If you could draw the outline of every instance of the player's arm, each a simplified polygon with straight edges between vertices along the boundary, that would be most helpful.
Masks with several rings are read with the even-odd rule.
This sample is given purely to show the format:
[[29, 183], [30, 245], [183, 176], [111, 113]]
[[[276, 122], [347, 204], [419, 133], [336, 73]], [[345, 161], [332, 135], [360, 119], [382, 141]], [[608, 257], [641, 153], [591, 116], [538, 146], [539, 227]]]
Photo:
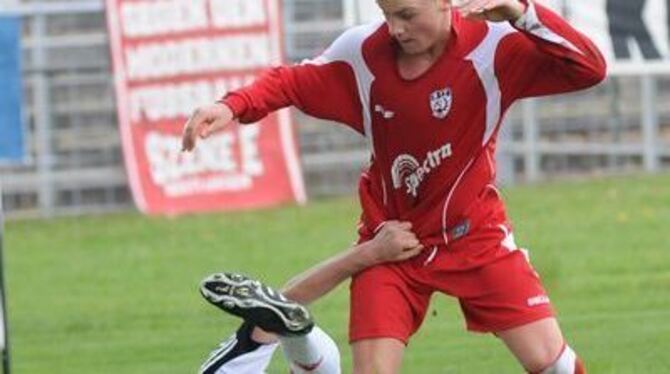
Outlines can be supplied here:
[[227, 93], [219, 102], [197, 108], [184, 127], [182, 148], [187, 151], [193, 148], [198, 138], [204, 138], [236, 121], [244, 124], [257, 122], [272, 112], [290, 106], [294, 106], [306, 113], [318, 118], [340, 122], [362, 132], [362, 108], [358, 94], [356, 78], [352, 66], [345, 61], [353, 48], [350, 41], [353, 37], [347, 31], [327, 50], [319, 57], [294, 66], [280, 66], [269, 69], [260, 74], [251, 85]]
[[356, 81], [352, 68], [344, 62], [334, 61], [318, 64], [307, 61], [299, 65], [275, 67], [264, 72], [250, 86], [229, 93], [218, 102], [228, 105], [232, 110], [236, 118], [242, 123], [253, 123], [263, 118], [269, 113], [288, 106], [294, 106], [306, 113], [320, 118], [348, 124], [355, 127], [360, 121], [361, 115], [361, 107], [357, 94]]
[[313, 267], [289, 281], [282, 290], [282, 294], [289, 298], [302, 304], [308, 304], [326, 294], [342, 282], [364, 269], [382, 263], [406, 260], [420, 253], [423, 247], [411, 230], [411, 224], [406, 222], [387, 221], [381, 228], [373, 239], [353, 247]]
[[[500, 81], [501, 88], [506, 97], [519, 98], [553, 94], [578, 90], [592, 86], [603, 80], [606, 74], [606, 63], [601, 53], [590, 39], [575, 29], [560, 16], [548, 8], [532, 0], [474, 0], [469, 3], [478, 3], [465, 10], [486, 15], [488, 20], [498, 21], [504, 19], [510, 22], [519, 32], [506, 36], [498, 46], [495, 63], [496, 75]], [[507, 9], [506, 17], [501, 17], [500, 9]], [[483, 11], [475, 11], [478, 5]]]
[[182, 148], [187, 151], [193, 149], [198, 138], [205, 138], [235, 122], [244, 124], [258, 122], [270, 113], [289, 106], [294, 106], [306, 113], [319, 118], [347, 124], [356, 129], [362, 128], [362, 117], [361, 106], [357, 96], [353, 72], [347, 64], [340, 62], [318, 65], [306, 63], [300, 65], [275, 67], [264, 72], [250, 85], [229, 93], [218, 102], [197, 108], [187, 122], [183, 130]]
[[[523, 83], [519, 97], [529, 97], [573, 91], [590, 87], [602, 81], [606, 75], [606, 63], [600, 51], [590, 39], [572, 27], [561, 17], [548, 8], [533, 1], [528, 1], [527, 9], [522, 17], [515, 22], [514, 26], [519, 29], [529, 42], [525, 45], [511, 46], [527, 56], [529, 70], [524, 71], [515, 71], [518, 80]], [[517, 65], [523, 66], [522, 61], [517, 61]]]

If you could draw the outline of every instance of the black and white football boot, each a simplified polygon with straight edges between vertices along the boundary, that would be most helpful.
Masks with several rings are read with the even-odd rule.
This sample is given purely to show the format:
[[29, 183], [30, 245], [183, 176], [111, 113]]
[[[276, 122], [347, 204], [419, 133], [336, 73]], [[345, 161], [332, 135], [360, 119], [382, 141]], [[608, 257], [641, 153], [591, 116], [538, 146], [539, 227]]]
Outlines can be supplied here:
[[200, 291], [204, 298], [227, 313], [240, 317], [244, 320], [266, 331], [285, 336], [296, 336], [305, 335], [312, 330], [314, 323], [310, 313], [305, 307], [293, 301], [289, 300], [280, 293], [256, 280], [240, 274], [230, 273], [216, 273], [204, 279], [201, 284]]

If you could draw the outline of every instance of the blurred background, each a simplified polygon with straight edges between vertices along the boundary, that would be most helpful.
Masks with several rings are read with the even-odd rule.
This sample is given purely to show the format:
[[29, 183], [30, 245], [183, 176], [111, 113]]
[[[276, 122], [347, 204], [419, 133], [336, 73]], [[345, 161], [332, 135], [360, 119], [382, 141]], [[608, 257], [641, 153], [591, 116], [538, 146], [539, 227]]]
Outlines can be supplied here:
[[[103, 3], [99, 1], [16, 1], [12, 9], [17, 9], [23, 21], [21, 43], [26, 157], [20, 165], [1, 166], [3, 207], [8, 217], [30, 217], [124, 210], [131, 208], [132, 204], [123, 164]], [[657, 172], [670, 167], [670, 77], [666, 74], [650, 74], [639, 68], [639, 73], [630, 72], [610, 76], [604, 84], [582, 93], [529, 101], [517, 106], [508, 116], [501, 138], [499, 168], [501, 182], [507, 185], [548, 180], [639, 172]], [[342, 126], [328, 126], [295, 111], [301, 158], [309, 197], [351, 194], [360, 169], [368, 159], [364, 140]], [[295, 62], [317, 55], [345, 28], [357, 22], [361, 16], [350, 1], [328, 0], [286, 0], [283, 7], [285, 52], [288, 61]]]
[[[0, 185], [6, 226], [5, 243], [9, 326], [13, 368], [20, 373], [193, 373], [207, 353], [238, 324], [207, 306], [195, 292], [199, 280], [210, 272], [228, 269], [245, 271], [277, 286], [296, 273], [342, 249], [353, 241], [358, 210], [354, 193], [358, 177], [369, 156], [364, 139], [342, 126], [334, 126], [292, 110], [308, 204], [248, 212], [196, 214], [174, 217], [142, 215], [135, 207], [124, 163], [104, 2], [100, 0], [44, 1], [0, 0], [0, 15], [12, 19], [19, 35], [20, 78], [4, 84], [20, 84], [20, 96], [6, 99], [19, 99], [21, 132], [11, 131], [13, 155], [0, 162]], [[532, 258], [561, 314], [566, 334], [594, 373], [670, 373], [670, 270], [667, 227], [670, 222], [670, 25], [667, 2], [662, 0], [634, 1], [601, 0], [588, 2], [555, 0], [547, 2], [579, 26], [605, 25], [614, 35], [645, 22], [653, 36], [631, 32], [618, 47], [631, 53], [608, 50], [609, 58], [621, 57], [605, 82], [588, 91], [521, 102], [508, 114], [500, 137], [498, 159], [499, 180], [515, 220], [519, 244], [536, 249]], [[513, 373], [521, 370], [498, 342], [464, 333], [457, 305], [445, 298], [437, 298], [424, 328], [410, 348], [404, 370], [409, 373]], [[379, 16], [372, 1], [338, 0], [283, 0], [283, 51], [289, 63], [316, 56], [345, 28]], [[346, 345], [347, 293], [344, 286], [312, 307], [320, 323], [336, 337], [347, 368], [351, 361]], [[625, 14], [630, 3], [645, 11], [630, 24], [608, 24], [603, 17], [590, 18], [589, 9], [618, 5]], [[279, 358], [270, 366], [269, 373], [287, 372]], [[11, 134], [2, 123], [2, 138]]]

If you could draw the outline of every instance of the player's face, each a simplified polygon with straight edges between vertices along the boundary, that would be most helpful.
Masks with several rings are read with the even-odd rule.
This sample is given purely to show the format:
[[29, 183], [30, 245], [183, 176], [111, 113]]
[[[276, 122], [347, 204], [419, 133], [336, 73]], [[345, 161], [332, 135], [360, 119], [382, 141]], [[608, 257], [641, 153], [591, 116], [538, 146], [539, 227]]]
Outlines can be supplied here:
[[384, 13], [391, 35], [396, 39], [404, 52], [408, 54], [418, 54], [425, 53], [437, 44], [445, 40], [450, 32], [451, 20], [451, 9], [449, 0], [377, 0], [378, 4]]

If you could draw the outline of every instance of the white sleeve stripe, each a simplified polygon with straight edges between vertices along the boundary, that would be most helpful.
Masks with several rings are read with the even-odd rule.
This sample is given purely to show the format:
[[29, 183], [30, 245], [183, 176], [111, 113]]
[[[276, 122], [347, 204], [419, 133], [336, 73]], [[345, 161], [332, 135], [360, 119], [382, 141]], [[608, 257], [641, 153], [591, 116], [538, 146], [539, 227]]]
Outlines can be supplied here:
[[488, 23], [488, 32], [484, 39], [465, 59], [471, 60], [484, 88], [487, 102], [486, 107], [486, 127], [482, 141], [482, 144], [486, 144], [489, 140], [494, 132], [496, 127], [500, 121], [502, 109], [502, 95], [495, 72], [495, 56], [499, 43], [504, 37], [517, 31], [507, 23]]
[[305, 59], [301, 61], [300, 65], [309, 65], [307, 64], [316, 65], [322, 65], [326, 64], [330, 62], [324, 55], [321, 55], [313, 59]]
[[584, 53], [571, 42], [552, 31], [541, 22], [539, 18], [533, 1], [529, 0], [526, 12], [514, 23], [515, 27], [526, 31], [542, 39], [562, 46], [583, 55]]
[[366, 39], [376, 31], [382, 25], [382, 21], [353, 28], [347, 31], [339, 38], [320, 56], [314, 59], [302, 61], [302, 64], [322, 65], [332, 62], [341, 61], [350, 65], [354, 72], [359, 98], [362, 108], [363, 129], [369, 146], [370, 151], [374, 156], [374, 149], [370, 103], [371, 87], [375, 78], [364, 60], [362, 46]]

